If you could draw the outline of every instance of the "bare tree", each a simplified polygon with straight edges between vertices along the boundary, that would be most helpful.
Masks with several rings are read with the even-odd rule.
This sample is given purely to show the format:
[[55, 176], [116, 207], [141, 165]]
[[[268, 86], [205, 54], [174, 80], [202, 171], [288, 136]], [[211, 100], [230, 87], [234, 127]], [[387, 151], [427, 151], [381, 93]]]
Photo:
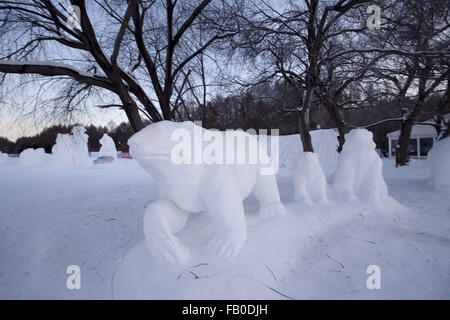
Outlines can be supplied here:
[[389, 14], [386, 18], [386, 23], [378, 36], [373, 38], [373, 42], [379, 45], [384, 45], [384, 49], [378, 51], [389, 53], [389, 58], [385, 59], [383, 65], [377, 68], [378, 76], [385, 80], [385, 91], [395, 98], [402, 111], [400, 135], [396, 152], [396, 166], [408, 165], [409, 159], [409, 150], [411, 130], [426, 103], [426, 99], [439, 90], [443, 91], [442, 87], [449, 74], [449, 60], [450, 54], [449, 47], [450, 41], [449, 34], [450, 28], [449, 19], [449, 3], [445, 1], [434, 0], [426, 1], [405, 1], [396, 1], [395, 5], [388, 10]]
[[[279, 10], [265, 1], [259, 1], [251, 5], [253, 14], [241, 14], [249, 31], [242, 33], [241, 47], [243, 47], [259, 66], [254, 68], [260, 72], [260, 81], [276, 78], [282, 78], [296, 90], [299, 100], [295, 108], [298, 112], [298, 125], [304, 151], [313, 151], [310, 134], [309, 111], [319, 103], [319, 90], [327, 80], [326, 66], [332, 53], [327, 44], [334, 38], [363, 31], [365, 27], [361, 20], [355, 24], [351, 21], [354, 17], [350, 12], [361, 9], [366, 0], [340, 0], [332, 1], [306, 0], [301, 3], [289, 2], [286, 8]], [[343, 50], [337, 56], [347, 56], [353, 54], [353, 50]], [[342, 124], [341, 120], [337, 118], [337, 123]], [[347, 23], [339, 23], [344, 19]]]
[[[84, 0], [72, 0], [65, 6], [46, 0], [18, 1], [0, 1], [0, 32], [2, 36], [2, 49], [0, 53], [0, 72], [15, 74], [31, 74], [68, 79], [82, 85], [72, 86], [72, 96], [63, 91], [61, 96], [67, 96], [69, 104], [75, 101], [74, 97], [88, 93], [93, 88], [100, 88], [117, 96], [121, 103], [102, 105], [103, 108], [119, 107], [124, 110], [134, 130], [138, 131], [144, 126], [141, 114], [145, 115], [150, 121], [154, 122], [164, 119], [173, 120], [172, 108], [176, 83], [181, 83], [191, 64], [217, 40], [234, 35], [232, 31], [228, 32], [212, 30], [205, 30], [205, 41], [200, 43], [191, 41], [199, 29], [205, 29], [205, 26], [197, 22], [212, 0], [185, 1], [132, 0], [126, 1], [104, 0], [95, 0], [87, 4]], [[79, 12], [78, 19], [73, 19], [67, 9], [70, 5]]]

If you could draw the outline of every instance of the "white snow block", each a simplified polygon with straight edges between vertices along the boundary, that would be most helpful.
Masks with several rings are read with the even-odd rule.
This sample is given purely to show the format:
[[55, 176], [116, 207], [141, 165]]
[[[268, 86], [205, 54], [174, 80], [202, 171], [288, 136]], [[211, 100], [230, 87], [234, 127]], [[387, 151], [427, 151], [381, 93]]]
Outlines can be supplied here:
[[437, 190], [438, 190], [450, 193], [450, 136], [444, 139], [436, 142], [433, 147], [428, 154], [428, 166], [430, 174], [430, 178], [429, 183]]
[[355, 129], [346, 134], [342, 152], [339, 155], [337, 168], [333, 180], [332, 185], [336, 195], [346, 199], [358, 198], [373, 203], [378, 202], [388, 197], [388, 191], [387, 186], [382, 175], [382, 161], [375, 149], [376, 145], [373, 141], [373, 134], [369, 131], [365, 129]]
[[45, 151], [43, 148], [35, 149], [30, 148], [23, 150], [20, 154], [20, 163], [23, 165], [38, 165], [44, 162], [45, 160]]
[[294, 171], [293, 175], [294, 193], [294, 197], [296, 201], [302, 201], [308, 203], [325, 203], [327, 200], [326, 190], [327, 192], [327, 183], [326, 178], [319, 160], [318, 153], [303, 152], [292, 165]]
[[99, 141], [101, 145], [101, 147], [99, 153], [99, 157], [112, 157], [117, 160], [117, 151], [114, 140], [109, 136], [105, 133], [102, 138]]

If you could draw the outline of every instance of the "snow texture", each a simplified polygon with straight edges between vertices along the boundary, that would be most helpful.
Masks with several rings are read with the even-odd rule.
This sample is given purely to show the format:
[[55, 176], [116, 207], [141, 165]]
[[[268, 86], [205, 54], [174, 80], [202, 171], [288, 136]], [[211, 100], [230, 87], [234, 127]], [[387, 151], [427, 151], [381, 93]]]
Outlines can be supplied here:
[[[243, 200], [251, 193], [258, 199], [260, 206], [260, 216], [272, 216], [284, 213], [284, 207], [281, 203], [275, 175], [260, 175], [259, 166], [247, 163], [241, 164], [176, 164], [172, 161], [171, 156], [175, 143], [171, 138], [176, 129], [182, 129], [194, 137], [196, 132], [224, 135], [224, 132], [213, 132], [195, 125], [191, 122], [176, 123], [169, 121], [162, 121], [150, 125], [134, 135], [129, 139], [130, 153], [138, 162], [158, 182], [160, 193], [160, 199], [151, 203], [146, 210], [144, 218], [144, 234], [148, 250], [154, 256], [171, 262], [184, 263], [189, 259], [189, 249], [183, 245], [175, 235], [185, 227], [189, 213], [202, 212], [207, 212], [207, 216], [212, 219], [213, 234], [207, 247], [210, 251], [221, 256], [230, 257], [236, 256], [244, 245], [247, 238], [247, 228], [243, 205]], [[195, 150], [195, 138], [191, 139], [190, 145], [195, 152], [200, 153], [205, 150]], [[238, 153], [246, 153], [246, 150], [239, 150], [240, 145], [236, 144]], [[251, 140], [255, 138], [241, 131]]]
[[388, 197], [388, 189], [382, 175], [382, 161], [375, 149], [376, 145], [373, 141], [373, 134], [369, 131], [365, 129], [355, 129], [346, 134], [343, 149], [339, 155], [337, 168], [332, 182], [335, 193], [344, 200], [349, 200], [357, 198], [373, 203], [382, 201]]
[[86, 129], [82, 126], [75, 126], [72, 130], [72, 134], [58, 134], [56, 140], [56, 144], [52, 147], [53, 160], [53, 164], [61, 166], [88, 166], [92, 165], [92, 161], [89, 156], [88, 149], [88, 135], [85, 133]]
[[430, 174], [430, 184], [437, 190], [443, 191], [449, 193], [450, 193], [450, 136], [444, 139], [436, 142], [433, 147], [428, 154], [428, 163]]
[[323, 203], [327, 202], [327, 181], [321, 165], [317, 153], [303, 152], [296, 161], [294, 165], [293, 179], [294, 189], [294, 199], [298, 201], [302, 201], [308, 204], [315, 203]]
[[114, 140], [109, 136], [105, 133], [99, 141], [101, 145], [101, 147], [99, 153], [99, 157], [105, 156], [110, 157], [114, 157], [112, 158], [117, 159], [117, 151]]
[[19, 158], [20, 156], [21, 164], [24, 165], [38, 165], [44, 163], [46, 155], [45, 154], [45, 150], [42, 148], [36, 149], [28, 148], [30, 149], [26, 149], [21, 152]]

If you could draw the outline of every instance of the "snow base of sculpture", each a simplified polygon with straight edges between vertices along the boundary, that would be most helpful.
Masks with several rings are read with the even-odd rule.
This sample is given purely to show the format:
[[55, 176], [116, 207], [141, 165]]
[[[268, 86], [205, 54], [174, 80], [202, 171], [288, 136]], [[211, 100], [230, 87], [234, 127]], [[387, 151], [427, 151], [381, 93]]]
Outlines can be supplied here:
[[[335, 232], [339, 232], [341, 224], [353, 219], [367, 223], [369, 219], [391, 221], [392, 217], [404, 208], [386, 205], [386, 211], [381, 212], [358, 200], [344, 203], [331, 195], [327, 204], [317, 204], [313, 206], [301, 203], [286, 203], [286, 214], [263, 219], [258, 213], [258, 206], [255, 200], [248, 201], [245, 206], [248, 230], [248, 237], [245, 245], [237, 256], [233, 258], [220, 257], [207, 250], [207, 245], [214, 231], [210, 217], [200, 214], [191, 215], [185, 228], [177, 234], [179, 241], [190, 251], [190, 257], [184, 264], [172, 264], [160, 261], [149, 253], [144, 239], [135, 244], [126, 252], [116, 268], [113, 280], [113, 293], [115, 299], [273, 299], [290, 299], [309, 298], [300, 296], [305, 284], [299, 284], [297, 292], [292, 292], [292, 280], [299, 277], [299, 268], [315, 274], [315, 281], [329, 281], [329, 277], [338, 276], [343, 278], [351, 265], [346, 265], [344, 270], [336, 260], [340, 256], [320, 257], [320, 262], [310, 261], [311, 251], [318, 246], [326, 246], [321, 238], [336, 226]], [[355, 245], [362, 244], [375, 251], [376, 245], [365, 240], [373, 240], [366, 234], [353, 234], [341, 235], [353, 239]], [[370, 292], [365, 286], [365, 277], [361, 283], [361, 292]], [[310, 294], [315, 291], [311, 287], [304, 292]], [[361, 277], [365, 276], [365, 267], [361, 271]], [[309, 278], [310, 274], [304, 274], [305, 281]], [[282, 180], [289, 181], [289, 175]], [[346, 288], [338, 288], [344, 292]]]
[[286, 299], [282, 292], [278, 293], [269, 288], [277, 289], [277, 281], [281, 283], [299, 258], [298, 254], [301, 247], [306, 243], [309, 236], [307, 229], [311, 232], [319, 228], [318, 221], [312, 212], [304, 213], [300, 223], [299, 215], [293, 215], [291, 210], [285, 215], [269, 218], [262, 218], [257, 213], [256, 203], [247, 211], [248, 240], [238, 256], [231, 258], [221, 257], [211, 253], [206, 247], [214, 231], [214, 222], [208, 217], [198, 214], [191, 216], [187, 227], [177, 235], [182, 243], [190, 250], [190, 257], [188, 261], [182, 264], [169, 264], [158, 259], [149, 253], [145, 241], [141, 241], [128, 250], [117, 269], [113, 281], [114, 298], [119, 299], [280, 299]]

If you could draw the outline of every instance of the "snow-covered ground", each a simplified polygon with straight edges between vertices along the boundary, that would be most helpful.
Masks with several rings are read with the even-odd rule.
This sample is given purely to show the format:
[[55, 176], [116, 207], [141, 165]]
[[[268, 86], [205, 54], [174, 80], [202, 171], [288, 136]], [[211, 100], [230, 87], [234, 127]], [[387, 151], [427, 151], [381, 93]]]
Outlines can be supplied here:
[[[428, 173], [425, 161], [414, 161], [409, 167], [395, 168], [393, 162], [385, 159], [383, 173], [391, 196], [409, 209], [379, 212], [360, 203], [341, 202], [332, 198], [329, 204], [307, 206], [293, 201], [292, 173], [283, 167], [277, 177], [282, 200], [287, 209], [287, 215], [264, 219], [255, 215], [257, 201], [252, 198], [245, 201], [249, 233], [247, 242], [237, 259], [228, 259], [212, 256], [201, 250], [208, 237], [208, 220], [202, 215], [193, 215], [179, 238], [191, 248], [192, 260], [181, 266], [160, 265], [150, 259], [143, 243], [142, 220], [147, 203], [158, 197], [157, 187], [150, 176], [133, 160], [119, 159], [115, 165], [101, 165], [89, 167], [58, 167], [46, 165], [23, 166], [19, 159], [10, 158], [0, 166], [0, 299], [31, 298], [50, 299], [169, 298], [193, 299], [197, 298], [298, 299], [322, 298], [341, 299], [420, 299], [450, 299], [450, 195], [433, 189], [428, 183]], [[69, 290], [66, 286], [68, 265], [79, 265], [81, 270], [81, 290]], [[375, 264], [381, 269], [381, 290], [368, 290], [366, 268]]]

